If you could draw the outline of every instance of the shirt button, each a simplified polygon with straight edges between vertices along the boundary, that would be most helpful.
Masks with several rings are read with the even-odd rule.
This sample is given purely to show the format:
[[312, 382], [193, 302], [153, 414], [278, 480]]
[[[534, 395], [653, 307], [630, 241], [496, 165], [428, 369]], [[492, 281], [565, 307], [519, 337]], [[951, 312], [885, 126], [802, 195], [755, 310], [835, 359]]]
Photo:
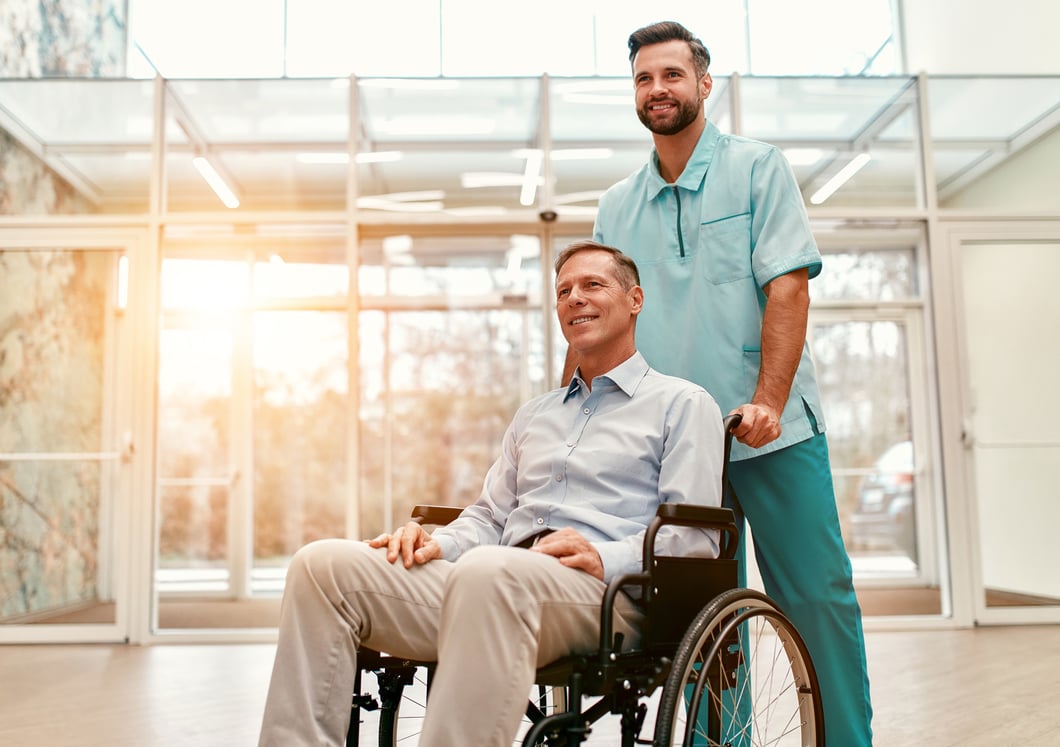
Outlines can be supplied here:
[[590, 414], [590, 412], [591, 412], [589, 408], [584, 408], [583, 411], [584, 414]]
[[544, 519], [542, 518], [537, 518], [536, 523], [539, 525], [543, 525], [544, 521]]
[[558, 481], [562, 481], [563, 477], [563, 475], [561, 474], [557, 474], [555, 479]]
[[567, 447], [573, 447], [574, 445], [572, 441], [569, 441], [565, 443]]

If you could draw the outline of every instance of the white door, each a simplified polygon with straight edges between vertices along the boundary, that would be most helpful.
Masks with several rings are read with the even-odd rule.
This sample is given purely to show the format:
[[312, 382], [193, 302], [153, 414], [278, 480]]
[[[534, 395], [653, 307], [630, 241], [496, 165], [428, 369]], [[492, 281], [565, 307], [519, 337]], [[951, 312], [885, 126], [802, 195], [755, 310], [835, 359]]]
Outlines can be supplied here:
[[1006, 623], [1060, 621], [1060, 574], [1056, 574], [1056, 540], [1060, 517], [1060, 388], [1056, 385], [1060, 364], [1060, 297], [1055, 288], [1060, 272], [1060, 225], [1017, 224], [971, 226], [954, 233], [949, 247], [954, 251], [954, 273], [958, 294], [957, 316], [962, 364], [962, 437], [969, 548], [975, 620], [984, 623]]

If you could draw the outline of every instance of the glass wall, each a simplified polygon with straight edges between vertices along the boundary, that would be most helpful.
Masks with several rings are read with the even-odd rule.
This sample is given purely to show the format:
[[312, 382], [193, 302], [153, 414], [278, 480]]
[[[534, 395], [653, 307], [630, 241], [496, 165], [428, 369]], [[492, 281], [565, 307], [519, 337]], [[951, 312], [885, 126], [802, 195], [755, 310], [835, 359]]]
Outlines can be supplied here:
[[[318, 537], [374, 534], [401, 521], [414, 503], [472, 501], [516, 405], [557, 383], [563, 346], [552, 315], [550, 258], [559, 246], [590, 234], [599, 194], [647, 160], [652, 142], [632, 112], [632, 88], [626, 77], [532, 77], [122, 81], [0, 81], [0, 115], [13, 149], [49, 174], [0, 202], [11, 221], [59, 211], [76, 231], [94, 221], [113, 230], [131, 224], [151, 233], [159, 263], [146, 254], [161, 300], [140, 307], [138, 320], [158, 344], [158, 405], [140, 403], [157, 436], [157, 472], [140, 494], [153, 500], [150, 532], [159, 630], [203, 626], [174, 617], [178, 601], [276, 599], [287, 558], [299, 545]], [[928, 587], [936, 613], [946, 576], [938, 542], [941, 519], [928, 275], [932, 190], [974, 170], [986, 147], [994, 160], [1013, 156], [1045, 122], [1040, 84], [1012, 87], [1016, 98], [999, 122], [956, 128], [968, 104], [945, 79], [718, 76], [706, 112], [723, 130], [776, 142], [792, 164], [826, 258], [824, 274], [812, 283], [811, 345], [819, 367], [842, 519], [862, 592], [877, 583]], [[58, 437], [36, 446], [2, 445], [2, 468], [19, 472], [18, 491], [60, 468], [56, 458], [25, 473], [37, 453], [117, 454], [115, 446], [68, 445]], [[108, 272], [117, 255], [97, 266], [61, 272], [57, 263], [27, 288], [50, 298]], [[93, 515], [109, 506], [108, 467], [97, 462], [77, 467]], [[103, 407], [121, 393], [117, 378], [102, 377], [92, 403]], [[276, 608], [256, 607], [235, 627], [268, 627]], [[86, 118], [53, 115], [85, 105]], [[939, 123], [939, 133], [921, 134], [924, 119]], [[998, 139], [964, 143], [967, 131]], [[84, 368], [106, 368], [106, 350]], [[25, 501], [11, 525], [29, 522]], [[919, 101], [938, 86], [939, 100]], [[31, 329], [31, 317], [11, 317]]]
[[118, 581], [114, 548], [118, 510], [119, 446], [115, 425], [120, 313], [118, 290], [120, 250], [38, 249], [0, 249], [0, 390], [0, 622], [7, 625], [40, 624], [112, 624], [117, 621], [116, 600]]

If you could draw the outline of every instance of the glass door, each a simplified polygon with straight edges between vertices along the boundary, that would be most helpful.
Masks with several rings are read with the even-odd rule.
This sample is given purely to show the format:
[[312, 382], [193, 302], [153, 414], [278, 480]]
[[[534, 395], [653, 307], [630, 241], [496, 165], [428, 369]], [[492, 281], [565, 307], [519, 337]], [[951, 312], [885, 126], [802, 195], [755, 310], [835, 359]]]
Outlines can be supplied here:
[[109, 235], [88, 229], [75, 232], [36, 230], [30, 240], [20, 240], [13, 231], [0, 234], [0, 642], [115, 641], [128, 637], [130, 609], [129, 540], [139, 510], [131, 503], [136, 465], [146, 458], [136, 455], [133, 411], [138, 390], [133, 380], [134, 356], [127, 280], [130, 258], [138, 256], [139, 237]]
[[318, 538], [345, 536], [347, 508], [352, 502], [347, 474], [348, 396], [348, 276], [341, 226], [333, 236], [244, 241], [166, 236], [162, 267], [162, 308], [159, 365], [158, 472], [158, 518], [155, 581], [157, 630], [275, 628], [286, 561], [301, 545]]

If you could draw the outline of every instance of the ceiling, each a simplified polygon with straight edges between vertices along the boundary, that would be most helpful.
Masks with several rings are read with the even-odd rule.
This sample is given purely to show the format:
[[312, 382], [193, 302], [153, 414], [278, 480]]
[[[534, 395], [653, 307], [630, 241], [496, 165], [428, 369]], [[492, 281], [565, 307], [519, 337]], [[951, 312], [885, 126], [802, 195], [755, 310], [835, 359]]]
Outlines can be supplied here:
[[[204, 156], [239, 198], [239, 210], [345, 210], [348, 194], [356, 193], [361, 215], [387, 220], [504, 218], [551, 208], [564, 217], [592, 216], [599, 193], [640, 166], [651, 149], [650, 138], [633, 113], [632, 90], [628, 78], [509, 78], [165, 80], [165, 205], [169, 212], [226, 210], [192, 163], [194, 156]], [[918, 79], [906, 77], [741, 77], [718, 77], [707, 103], [708, 116], [723, 129], [777, 144], [787, 153], [808, 204], [827, 181], [862, 152], [870, 158], [824, 202], [831, 207], [920, 207]], [[157, 86], [155, 81], [92, 79], [0, 80], [0, 127], [49, 165], [102, 213], [141, 213], [149, 210]], [[1060, 124], [1060, 77], [938, 77], [926, 80], [932, 163], [939, 196], [943, 201]], [[356, 151], [356, 180], [347, 178], [350, 151]]]

